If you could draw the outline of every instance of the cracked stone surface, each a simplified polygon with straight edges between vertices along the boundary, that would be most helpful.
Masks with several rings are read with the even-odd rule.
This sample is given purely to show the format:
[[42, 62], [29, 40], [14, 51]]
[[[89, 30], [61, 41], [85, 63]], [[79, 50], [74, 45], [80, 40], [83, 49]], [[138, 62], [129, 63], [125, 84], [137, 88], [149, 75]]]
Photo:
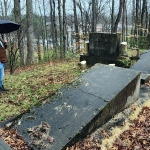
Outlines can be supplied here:
[[[128, 96], [132, 97], [135, 89], [131, 89], [139, 85], [136, 82], [138, 81], [140, 72], [127, 69], [99, 64], [93, 67], [83, 74], [71, 84], [65, 86], [59, 90], [57, 94], [50, 98], [50, 102], [38, 107], [34, 107], [30, 112], [23, 115], [20, 119], [16, 121], [16, 126], [19, 132], [27, 143], [33, 143], [30, 138], [27, 129], [32, 128], [41, 124], [41, 122], [46, 122], [51, 128], [50, 132], [50, 136], [54, 138], [55, 142], [49, 145], [48, 149], [55, 150], [60, 150], [64, 148], [69, 142], [76, 141], [85, 136], [97, 127], [100, 123], [104, 123], [118, 111], [121, 111], [126, 104]], [[124, 99], [123, 92], [127, 92]], [[36, 150], [36, 146], [33, 145], [34, 149]], [[136, 95], [138, 98], [138, 89]], [[132, 87], [130, 84], [134, 84]], [[129, 88], [130, 91], [126, 91]], [[132, 83], [133, 79], [135, 81]], [[97, 120], [100, 118], [100, 121]]]

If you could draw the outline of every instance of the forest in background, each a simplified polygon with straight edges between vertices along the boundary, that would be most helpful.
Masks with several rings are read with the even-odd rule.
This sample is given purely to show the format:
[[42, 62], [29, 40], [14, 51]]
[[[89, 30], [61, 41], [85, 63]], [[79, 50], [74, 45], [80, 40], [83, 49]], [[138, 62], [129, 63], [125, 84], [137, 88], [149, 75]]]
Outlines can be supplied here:
[[18, 0], [0, 0], [0, 19], [7, 19], [19, 23], [21, 26], [19, 30], [9, 34], [5, 35], [9, 41], [8, 52], [8, 66], [10, 69], [10, 73], [13, 73], [15, 69], [19, 64], [24, 66], [37, 63], [43, 61], [50, 61], [54, 59], [64, 59], [68, 53], [82, 53], [84, 47], [81, 45], [86, 41], [88, 41], [88, 37], [90, 32], [109, 32], [113, 33], [120, 32], [122, 33], [122, 37], [121, 41], [132, 41], [131, 46], [138, 47], [142, 40], [144, 43], [142, 48], [149, 48], [150, 31], [150, 17], [149, 6], [150, 2], [146, 0], [121, 0], [117, 1], [113, 0], [49, 0], [28, 0], [24, 1]]

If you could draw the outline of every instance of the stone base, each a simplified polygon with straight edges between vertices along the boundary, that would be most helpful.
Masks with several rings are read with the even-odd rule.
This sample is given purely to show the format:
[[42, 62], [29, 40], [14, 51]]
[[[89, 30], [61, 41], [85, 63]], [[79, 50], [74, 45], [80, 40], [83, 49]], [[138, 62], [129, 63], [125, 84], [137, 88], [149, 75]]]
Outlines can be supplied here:
[[92, 66], [96, 64], [96, 63], [109, 64], [114, 64], [116, 61], [112, 59], [108, 59], [95, 56], [84, 55], [80, 55], [80, 63], [82, 61], [86, 61], [88, 66]]
[[92, 66], [96, 64], [96, 63], [109, 64], [114, 64], [119, 67], [123, 67], [120, 61], [121, 60], [127, 60], [130, 58], [128, 57], [118, 57], [116, 60], [103, 58], [95, 56], [84, 55], [80, 55], [80, 61], [86, 61], [88, 66]]

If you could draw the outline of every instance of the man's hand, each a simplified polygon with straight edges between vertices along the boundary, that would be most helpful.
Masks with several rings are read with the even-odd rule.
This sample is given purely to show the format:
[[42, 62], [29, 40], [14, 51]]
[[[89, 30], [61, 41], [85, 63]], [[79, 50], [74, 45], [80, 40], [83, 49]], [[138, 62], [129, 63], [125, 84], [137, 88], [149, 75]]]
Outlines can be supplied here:
[[5, 43], [7, 43], [7, 39], [5, 37], [3, 41]]

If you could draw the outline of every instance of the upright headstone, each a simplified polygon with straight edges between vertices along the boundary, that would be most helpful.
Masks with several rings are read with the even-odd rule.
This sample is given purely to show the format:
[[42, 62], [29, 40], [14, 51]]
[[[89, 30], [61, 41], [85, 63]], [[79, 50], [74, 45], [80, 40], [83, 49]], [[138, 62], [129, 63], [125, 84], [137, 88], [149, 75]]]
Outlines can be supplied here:
[[113, 33], [90, 33], [89, 38], [89, 56], [97, 56], [102, 58], [111, 59], [116, 59], [119, 55], [120, 36], [120, 34], [115, 33], [111, 34]]

